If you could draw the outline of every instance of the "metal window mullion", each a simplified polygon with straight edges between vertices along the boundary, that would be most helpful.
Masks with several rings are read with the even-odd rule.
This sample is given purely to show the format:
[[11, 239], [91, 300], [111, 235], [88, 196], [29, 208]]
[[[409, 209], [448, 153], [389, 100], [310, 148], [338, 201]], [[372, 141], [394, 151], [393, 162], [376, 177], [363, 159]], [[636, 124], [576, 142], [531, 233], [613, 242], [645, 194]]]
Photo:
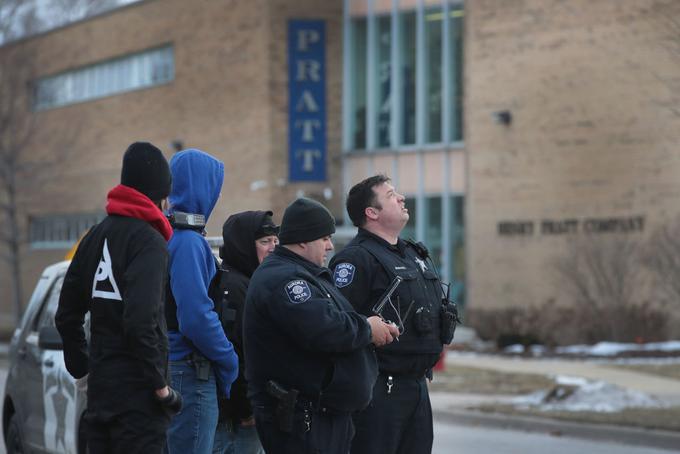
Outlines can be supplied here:
[[[347, 153], [352, 149], [353, 113], [352, 96], [354, 88], [353, 66], [351, 61], [352, 55], [352, 26], [350, 16], [350, 4], [351, 0], [344, 0], [343, 21], [343, 91], [342, 118], [343, 118], [342, 131], [342, 152]], [[350, 181], [350, 164], [348, 155], [346, 153], [341, 160], [342, 189], [341, 193], [342, 207], [346, 206], [347, 193], [349, 189]], [[346, 210], [342, 208], [343, 225], [350, 225], [351, 221]]]
[[425, 241], [426, 231], [425, 231], [427, 215], [426, 214], [427, 206], [426, 208], [425, 185], [425, 163], [424, 154], [420, 149], [417, 153], [417, 179], [418, 177], [416, 200], [416, 209], [415, 232], [417, 241]]
[[[454, 267], [452, 249], [452, 244], [451, 205], [451, 195], [450, 191], [451, 179], [450, 165], [451, 153], [450, 149], [445, 149], [444, 153], [443, 186], [441, 203], [442, 217], [441, 223], [442, 241], [442, 279], [453, 281]], [[442, 25], [442, 66], [441, 70], [442, 84], [442, 95], [441, 99], [442, 105], [442, 142], [447, 145], [451, 142], [450, 119], [451, 111], [450, 94], [451, 90], [450, 71], [450, 7], [449, 0], [442, 0], [442, 7], [443, 16]]]
[[442, 29], [442, 66], [441, 70], [442, 84], [442, 95], [441, 99], [442, 105], [442, 142], [448, 145], [451, 141], [452, 136], [451, 125], [451, 98], [452, 76], [450, 68], [451, 64], [451, 46], [450, 7], [449, 0], [443, 0], [442, 5], [443, 12]]
[[352, 224], [348, 214], [346, 209], [343, 208], [346, 207], [347, 195], [350, 188], [350, 164], [349, 155], [344, 155], [341, 161], [342, 163], [342, 186], [341, 199], [342, 207], [343, 225], [347, 226]]
[[[457, 66], [455, 71], [451, 71], [451, 66], [455, 62], [451, 61], [448, 62], [447, 69], [450, 73], [449, 77], [450, 81], [449, 104], [451, 110], [450, 115], [449, 128], [453, 129], [454, 125], [459, 125], [459, 119], [454, 117], [459, 111], [457, 107], [462, 100], [458, 99], [459, 93], [458, 87], [462, 84], [462, 80], [459, 80], [459, 69]], [[447, 18], [447, 22], [449, 25], [449, 38], [448, 40], [449, 46], [452, 46], [452, 37], [453, 37], [451, 28], [452, 18], [450, 13]], [[462, 137], [462, 131], [456, 131], [457, 133], [454, 138], [453, 130], [451, 130], [450, 139], [452, 140], [460, 140]], [[453, 59], [453, 49], [451, 48], [448, 53], [448, 58]], [[461, 59], [455, 61], [456, 64], [463, 65], [463, 57], [461, 54]], [[453, 97], [454, 91], [455, 89], [455, 98]], [[458, 26], [463, 26], [459, 22]], [[455, 99], [455, 107], [453, 103], [454, 99]], [[460, 34], [460, 30], [456, 32]], [[462, 35], [460, 39], [464, 39]], [[457, 3], [458, 6], [462, 5]]]
[[[342, 116], [343, 120], [342, 127], [342, 152], [348, 152], [352, 148], [351, 137], [353, 128], [352, 115], [353, 108], [352, 103], [352, 94], [354, 90], [354, 85], [353, 68], [351, 60], [352, 44], [352, 31], [350, 15], [350, 0], [344, 0], [343, 23], [343, 91]], [[343, 159], [343, 168], [344, 170], [345, 164]], [[343, 195], [346, 189], [343, 187]]]
[[416, 19], [416, 145], [421, 147], [425, 142], [426, 86], [425, 78], [426, 74], [426, 58], [425, 37], [424, 14], [424, 4], [423, 0], [418, 0], [417, 4]]
[[[425, 46], [424, 13], [424, 4], [423, 0], [418, 0], [417, 4], [416, 19], [416, 146], [421, 147], [425, 141], [425, 82], [424, 78], [425, 72]], [[415, 223], [416, 239], [419, 241], [425, 241], [426, 206], [425, 191], [425, 168], [424, 156], [422, 150], [418, 148], [417, 155], [417, 169], [418, 177], [416, 201], [416, 219]]]
[[390, 144], [391, 148], [396, 149], [400, 144], [400, 129], [402, 114], [403, 94], [401, 88], [401, 57], [402, 41], [399, 10], [399, 0], [392, 0], [391, 19], [391, 33], [392, 37], [391, 42], [391, 87], [390, 138]]
[[372, 151], [376, 149], [377, 145], [377, 98], [378, 94], [377, 85], [377, 33], [376, 18], [374, 12], [374, 0], [367, 0], [367, 50], [366, 55], [367, 60], [366, 64], [367, 76], [366, 94], [367, 98], [366, 105], [366, 149]]

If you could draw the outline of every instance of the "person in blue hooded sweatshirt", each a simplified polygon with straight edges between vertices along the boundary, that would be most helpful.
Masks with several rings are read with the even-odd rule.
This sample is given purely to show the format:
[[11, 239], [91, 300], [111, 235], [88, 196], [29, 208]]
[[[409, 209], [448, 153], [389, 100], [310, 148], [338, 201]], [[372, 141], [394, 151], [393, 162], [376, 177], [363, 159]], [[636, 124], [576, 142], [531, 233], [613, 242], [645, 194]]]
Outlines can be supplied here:
[[168, 244], [169, 254], [170, 291], [166, 303], [166, 317], [168, 325], [170, 376], [172, 387], [182, 393], [184, 404], [181, 412], [174, 417], [167, 433], [167, 448], [169, 453], [186, 454], [211, 453], [218, 419], [218, 395], [229, 396], [231, 385], [238, 376], [238, 357], [226, 336], [209, 293], [209, 286], [216, 273], [216, 262], [209, 245], [204, 236], [204, 226], [219, 197], [224, 177], [224, 164], [207, 153], [196, 149], [188, 149], [175, 154], [170, 162], [173, 184], [170, 196], [170, 213], [173, 220], [174, 235]]

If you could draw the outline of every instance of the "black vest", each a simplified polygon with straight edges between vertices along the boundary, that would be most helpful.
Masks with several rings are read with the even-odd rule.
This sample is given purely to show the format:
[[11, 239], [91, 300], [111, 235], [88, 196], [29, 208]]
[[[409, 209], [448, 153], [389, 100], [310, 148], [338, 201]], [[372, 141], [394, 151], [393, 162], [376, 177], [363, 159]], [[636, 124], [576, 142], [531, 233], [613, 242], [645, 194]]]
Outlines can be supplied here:
[[402, 354], [439, 354], [443, 348], [440, 340], [442, 292], [438, 277], [426, 261], [426, 257], [419, 256], [411, 244], [407, 243], [404, 257], [388, 251], [385, 247], [380, 245], [373, 239], [361, 242], [360, 246], [367, 250], [381, 265], [392, 281], [398, 274], [403, 280], [391, 297], [392, 305], [386, 304], [382, 312], [383, 317], [399, 325], [399, 316], [403, 322], [404, 331], [398, 340], [381, 348], [385, 353]]

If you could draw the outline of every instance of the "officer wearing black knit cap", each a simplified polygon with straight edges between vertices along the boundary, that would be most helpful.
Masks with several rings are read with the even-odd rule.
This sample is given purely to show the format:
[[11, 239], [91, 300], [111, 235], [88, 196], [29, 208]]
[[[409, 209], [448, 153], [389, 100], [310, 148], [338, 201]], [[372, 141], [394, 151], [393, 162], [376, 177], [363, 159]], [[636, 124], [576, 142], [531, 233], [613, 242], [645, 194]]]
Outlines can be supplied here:
[[[87, 387], [87, 439], [90, 452], [160, 453], [165, 443], [165, 434], [172, 414], [177, 413], [182, 405], [180, 395], [166, 385], [168, 343], [164, 314], [164, 289], [166, 285], [168, 256], [167, 241], [172, 234], [172, 229], [160, 208], [162, 200], [170, 193], [171, 179], [168, 163], [159, 149], [147, 142], [135, 142], [124, 153], [120, 184], [108, 192], [106, 209], [108, 216], [90, 230], [80, 243], [64, 279], [55, 320], [63, 341], [65, 365], [80, 388]], [[90, 311], [90, 343], [85, 342], [84, 317]]]
[[249, 396], [255, 412], [257, 430], [266, 453], [347, 453], [353, 433], [351, 413], [364, 408], [370, 400], [377, 369], [374, 347], [391, 342], [398, 333], [397, 329], [378, 318], [359, 315], [335, 287], [330, 272], [324, 265], [327, 253], [334, 249], [330, 237], [335, 231], [335, 219], [323, 205], [310, 199], [299, 198], [284, 211], [279, 236], [281, 244], [264, 261], [253, 274], [246, 298], [244, 340], [246, 351], [246, 377], [249, 383]]

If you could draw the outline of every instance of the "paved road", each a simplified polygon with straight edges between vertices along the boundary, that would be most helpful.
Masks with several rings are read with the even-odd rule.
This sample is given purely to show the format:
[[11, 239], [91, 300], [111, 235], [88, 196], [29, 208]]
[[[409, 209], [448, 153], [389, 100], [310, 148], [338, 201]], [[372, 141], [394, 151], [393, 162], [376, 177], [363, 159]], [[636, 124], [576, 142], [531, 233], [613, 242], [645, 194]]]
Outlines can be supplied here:
[[434, 423], [435, 440], [433, 454], [572, 454], [576, 453], [601, 454], [668, 454], [672, 451], [623, 445], [610, 442], [600, 442], [555, 436], [548, 434], [506, 430], [467, 426], [461, 426], [439, 422]]

